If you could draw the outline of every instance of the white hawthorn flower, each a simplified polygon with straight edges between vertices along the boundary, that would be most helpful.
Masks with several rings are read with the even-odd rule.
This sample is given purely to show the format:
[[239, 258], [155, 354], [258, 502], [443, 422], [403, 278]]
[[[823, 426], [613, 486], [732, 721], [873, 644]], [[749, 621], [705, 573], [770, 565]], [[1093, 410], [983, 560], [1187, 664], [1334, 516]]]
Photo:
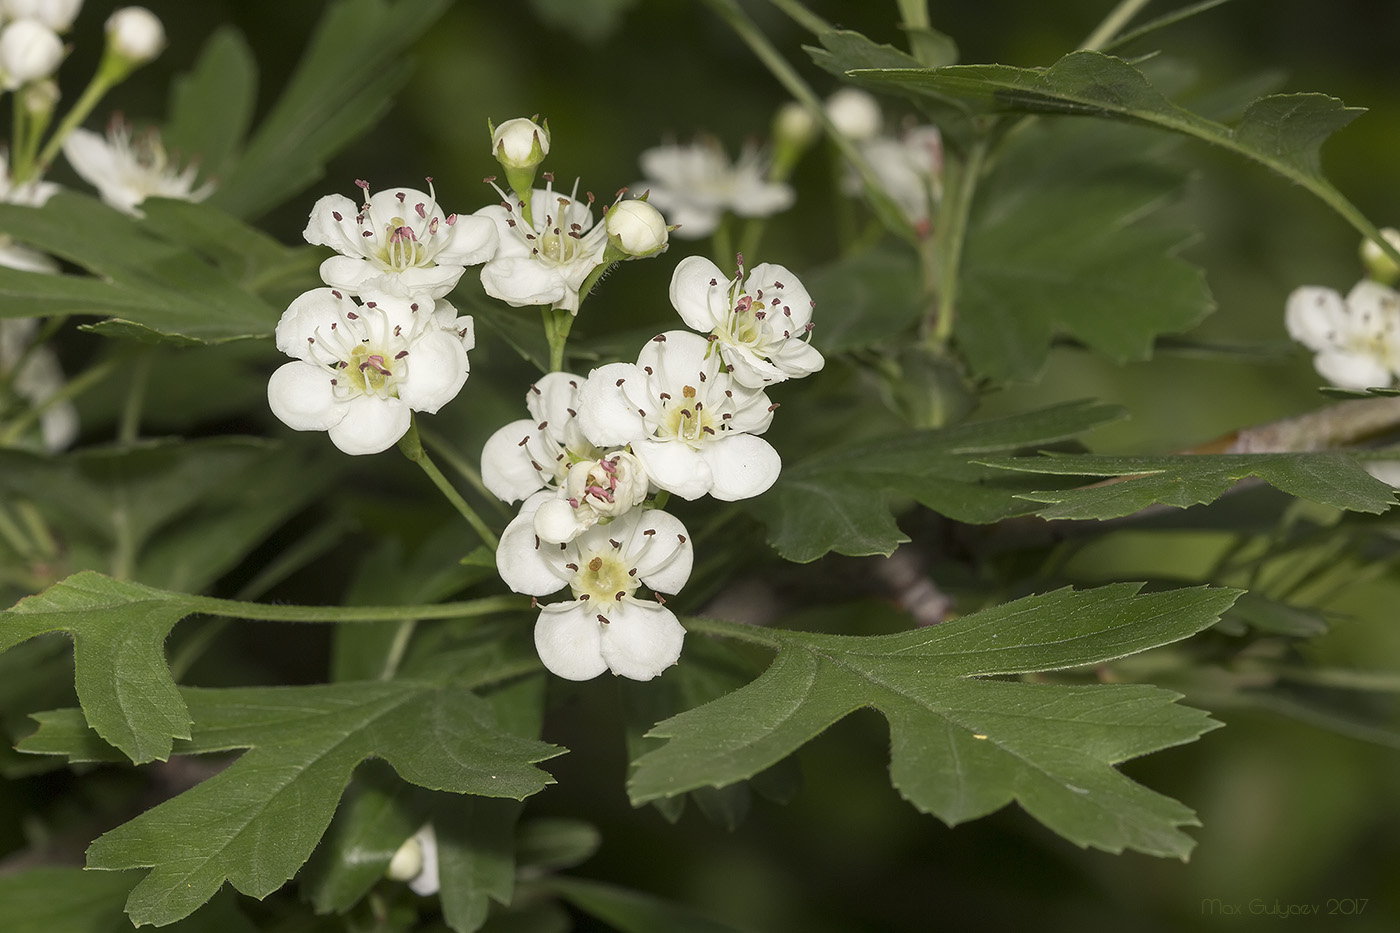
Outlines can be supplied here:
[[655, 338], [644, 347], [636, 364], [614, 363], [593, 370], [578, 397], [578, 416], [585, 435], [600, 447], [629, 445], [654, 485], [689, 500], [708, 494], [732, 502], [758, 495], [770, 487], [779, 475], [782, 461], [774, 448], [757, 435], [768, 429], [774, 406], [761, 390], [741, 385], [730, 377], [720, 357], [706, 338], [688, 332], [670, 331]]
[[0, 82], [6, 90], [14, 90], [32, 82], [50, 77], [57, 69], [65, 54], [63, 42], [51, 27], [36, 19], [25, 18], [14, 20], [0, 29]]
[[650, 189], [649, 200], [677, 226], [674, 234], [685, 239], [698, 239], [713, 233], [726, 211], [745, 217], [764, 217], [783, 211], [792, 205], [796, 196], [789, 185], [766, 181], [766, 159], [755, 147], [746, 147], [737, 162], [731, 164], [719, 142], [712, 138], [704, 138], [687, 145], [670, 144], [645, 150], [638, 158], [646, 180], [637, 187]]
[[550, 372], [530, 387], [526, 395], [526, 405], [530, 418], [510, 422], [493, 433], [482, 448], [481, 477], [486, 489], [507, 503], [524, 499], [545, 488], [561, 488], [573, 463], [597, 458], [602, 453], [583, 434], [577, 419], [577, 394], [585, 379], [569, 372]]
[[[70, 401], [50, 402], [51, 398], [63, 388], [65, 381], [58, 359], [49, 348], [31, 346], [39, 321], [33, 318], [0, 319], [0, 385], [8, 382], [14, 394], [30, 405], [43, 408], [39, 418], [39, 436], [45, 450], [53, 454], [66, 448], [77, 438], [79, 426], [76, 409]], [[0, 265], [9, 265], [4, 259], [0, 250]], [[0, 409], [5, 406], [0, 397]]]
[[634, 455], [622, 450], [609, 453], [596, 459], [576, 462], [570, 467], [564, 482], [553, 497], [541, 502], [535, 514], [534, 528], [541, 540], [551, 544], [559, 544], [573, 540], [586, 530], [602, 522], [610, 521], [639, 506], [646, 497], [650, 484], [646, 471]]
[[363, 289], [388, 292], [405, 297], [424, 295], [435, 300], [446, 296], [455, 286], [467, 267], [489, 260], [498, 247], [495, 226], [476, 217], [444, 214], [437, 204], [431, 185], [428, 193], [410, 188], [392, 188], [370, 195], [368, 182], [356, 181], [366, 197], [361, 207], [342, 195], [325, 195], [314, 204], [303, 236], [310, 244], [330, 247], [340, 253], [325, 260], [320, 267], [321, 279], [329, 286], [355, 296]]
[[[941, 201], [943, 158], [941, 136], [937, 128], [928, 124], [910, 127], [899, 138], [881, 135], [861, 141], [858, 145], [885, 193], [896, 203], [916, 229], [928, 227], [932, 209]], [[852, 170], [842, 182], [846, 193], [854, 195], [861, 193], [863, 183]]]
[[474, 345], [473, 322], [446, 302], [421, 297], [414, 300], [384, 293], [364, 292], [360, 304], [335, 289], [319, 288], [300, 295], [285, 311], [276, 329], [277, 348], [297, 359], [280, 367], [271, 378], [267, 393], [272, 412], [293, 430], [325, 430], [338, 448], [348, 454], [373, 454], [391, 447], [408, 430], [412, 411], [436, 412], [459, 393], [469, 374], [468, 352]]
[[1337, 292], [1328, 288], [1308, 286], [1298, 288], [1289, 296], [1286, 307], [1286, 327], [1291, 337], [1315, 353], [1314, 366], [1318, 373], [1334, 385], [1347, 388], [1389, 387], [1400, 368], [1400, 293], [1374, 281], [1362, 280], [1344, 298]]
[[126, 60], [133, 66], [146, 63], [158, 56], [165, 46], [166, 39], [162, 23], [153, 13], [142, 7], [124, 7], [113, 12], [105, 23], [105, 30], [108, 48], [115, 54]]
[[670, 301], [687, 325], [700, 332], [711, 334], [736, 383], [754, 388], [811, 374], [823, 368], [824, 358], [807, 340], [814, 325], [810, 321], [814, 302], [797, 277], [780, 264], [759, 264], [744, 281], [742, 264], [734, 279], [726, 279], [714, 263], [698, 255], [681, 260], [675, 269], [670, 286]]
[[569, 680], [588, 680], [607, 670], [635, 680], [650, 680], [678, 661], [685, 632], [673, 613], [658, 602], [640, 599], [634, 595], [643, 584], [656, 592], [675, 593], [688, 581], [693, 561], [692, 547], [683, 524], [667, 512], [651, 509], [633, 510], [605, 525], [594, 525], [567, 544], [546, 544], [535, 533], [534, 511], [552, 495], [546, 492], [527, 499], [519, 514], [503, 532], [497, 552], [497, 566], [503, 580], [515, 592], [544, 597], [568, 585], [573, 600], [542, 606], [535, 628], [535, 646], [546, 669]]
[[198, 166], [192, 164], [181, 170], [171, 163], [156, 130], [146, 130], [133, 139], [130, 127], [118, 118], [110, 123], [105, 137], [81, 128], [74, 129], [63, 145], [64, 155], [77, 173], [96, 188], [103, 202], [125, 213], [140, 217], [139, 204], [149, 197], [161, 197], [199, 202], [208, 197], [216, 187], [211, 181], [195, 188]]
[[577, 313], [581, 301], [579, 291], [589, 274], [602, 262], [608, 239], [605, 225], [594, 226], [590, 194], [586, 203], [577, 199], [577, 181], [572, 194], [567, 197], [554, 191], [552, 176], [545, 172], [546, 188], [533, 190], [530, 199], [530, 218], [524, 218], [508, 200], [478, 210], [474, 216], [490, 219], [499, 235], [500, 245], [493, 259], [485, 264], [480, 273], [485, 293], [514, 307], [542, 305]]
[[12, 19], [28, 18], [37, 20], [54, 31], [65, 32], [70, 28], [82, 5], [82, 0], [0, 0], [0, 14]]
[[422, 827], [396, 850], [386, 871], [386, 875], [390, 880], [407, 882], [409, 888], [421, 896], [430, 896], [438, 893], [440, 886], [437, 845], [434, 827], [430, 822]]

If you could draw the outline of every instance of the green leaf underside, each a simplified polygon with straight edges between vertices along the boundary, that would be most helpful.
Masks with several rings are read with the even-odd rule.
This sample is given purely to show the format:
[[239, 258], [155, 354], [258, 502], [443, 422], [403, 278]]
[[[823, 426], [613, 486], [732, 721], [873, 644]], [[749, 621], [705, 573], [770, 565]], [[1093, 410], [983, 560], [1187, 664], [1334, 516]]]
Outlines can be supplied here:
[[448, 618], [512, 607], [495, 599], [468, 604], [416, 607], [295, 607], [233, 602], [170, 592], [84, 570], [0, 613], [0, 652], [43, 633], [63, 631], [74, 640], [75, 686], [88, 722], [101, 737], [137, 763], [169, 757], [174, 739], [190, 739], [191, 718], [182, 694], [173, 681], [162, 651], [166, 637], [176, 623], [197, 611], [222, 616], [303, 621], [363, 621], [398, 618]]
[[1068, 438], [1123, 416], [1121, 408], [1078, 401], [1037, 412], [936, 430], [906, 432], [896, 436], [816, 455], [786, 468], [772, 490], [753, 502], [753, 510], [769, 527], [769, 542], [788, 560], [806, 563], [830, 551], [855, 556], [890, 553], [907, 538], [898, 528], [890, 512], [892, 498], [907, 497], [956, 520], [983, 523], [1034, 511], [1035, 507], [1014, 495], [1027, 489], [1008, 482], [1006, 473], [973, 462], [978, 454], [1032, 447]]
[[1051, 504], [1035, 513], [1046, 519], [1108, 519], [1132, 514], [1157, 503], [1183, 508], [1215, 501], [1239, 481], [1254, 476], [1291, 495], [1341, 509], [1378, 514], [1395, 504], [1393, 488], [1369, 475], [1355, 459], [1344, 452], [1323, 452], [1256, 454], [1213, 454], [1162, 456], [1060, 456], [979, 458], [981, 463], [998, 469], [1065, 476], [1125, 477], [1120, 481], [1078, 488], [1018, 492], [1022, 499]]
[[[112, 872], [93, 872], [74, 867], [37, 867], [0, 877], [0, 928], [9, 933], [127, 933], [132, 925], [120, 915], [121, 906], [136, 879], [132, 875]], [[197, 916], [166, 927], [167, 933], [255, 933], [260, 928], [245, 916], [231, 892], [218, 896]]]
[[238, 282], [191, 251], [187, 245], [152, 236], [141, 229], [137, 221], [93, 199], [70, 193], [59, 193], [41, 208], [0, 204], [0, 231], [16, 240], [80, 265], [93, 276], [55, 275], [0, 268], [0, 299], [3, 316], [101, 315], [146, 332], [151, 340], [169, 336], [188, 342], [214, 342], [270, 334], [281, 312], [242, 288]]
[[[559, 748], [497, 729], [490, 704], [463, 686], [407, 681], [385, 681], [290, 687], [181, 690], [193, 721], [193, 738], [176, 746], [181, 755], [249, 749], [227, 769], [99, 838], [88, 850], [89, 869], [153, 869], [132, 892], [126, 907], [133, 923], [165, 924], [194, 912], [227, 880], [243, 893], [260, 899], [280, 887], [303, 865], [326, 829], [353, 770], [368, 757], [384, 758], [406, 781], [431, 790], [517, 799], [539, 792], [551, 779], [533, 764], [560, 754]], [[23, 751], [67, 755], [76, 760], [111, 759], [76, 709], [39, 714], [40, 729], [23, 743]]]
[[[892, 783], [910, 803], [952, 825], [988, 814], [1014, 800], [1045, 825], [1076, 844], [1116, 852], [1126, 849], [1185, 858], [1194, 842], [1177, 827], [1196, 824], [1192, 811], [1125, 778], [1112, 765], [1153, 751], [1189, 742], [1217, 725], [1202, 712], [1176, 705], [1180, 695], [1146, 685], [1065, 686], [976, 679], [1096, 664], [1185, 638], [1212, 624], [1239, 594], [1236, 590], [1196, 588], [1140, 595], [1135, 584], [1117, 584], [1083, 592], [1066, 589], [1026, 598], [936, 626], [893, 635], [858, 637], [766, 630], [761, 637], [778, 651], [773, 665], [756, 681], [718, 700], [658, 724], [650, 734], [670, 741], [637, 760], [629, 789], [634, 805], [705, 786], [722, 787], [760, 772], [856, 709], [875, 706], [890, 722]], [[712, 625], [706, 630], [725, 635], [727, 626]]]

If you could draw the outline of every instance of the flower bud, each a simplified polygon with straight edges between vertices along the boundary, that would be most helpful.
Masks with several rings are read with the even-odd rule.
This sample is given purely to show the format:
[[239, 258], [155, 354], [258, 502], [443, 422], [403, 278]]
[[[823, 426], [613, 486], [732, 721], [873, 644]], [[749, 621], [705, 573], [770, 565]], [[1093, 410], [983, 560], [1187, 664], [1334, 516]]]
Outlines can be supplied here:
[[546, 120], [542, 126], [529, 118], [515, 118], [493, 128], [488, 120], [492, 136], [492, 153], [502, 167], [511, 189], [521, 195], [523, 201], [528, 202], [528, 196], [532, 191], [537, 166], [542, 163], [550, 149], [550, 136]]
[[147, 63], [159, 55], [166, 43], [165, 33], [160, 20], [147, 9], [140, 7], [125, 7], [114, 12], [108, 19], [105, 26], [108, 46], [110, 51], [135, 66]]
[[47, 78], [55, 72], [64, 55], [63, 42], [52, 29], [35, 19], [18, 19], [5, 26], [0, 33], [0, 73], [5, 89], [14, 90], [30, 82]]
[[16, 93], [17, 99], [27, 112], [33, 117], [47, 117], [52, 114], [54, 108], [60, 98], [60, 92], [57, 84], [51, 78], [39, 81], [35, 81]]
[[861, 141], [873, 138], [880, 132], [882, 117], [879, 105], [875, 98], [865, 91], [851, 87], [845, 87], [832, 94], [827, 100], [825, 109], [830, 120], [841, 134], [855, 141]]
[[[1369, 278], [1385, 285], [1391, 285], [1400, 275], [1400, 266], [1371, 239], [1367, 238], [1361, 242], [1360, 254]], [[1388, 227], [1380, 231], [1386, 242], [1400, 251], [1400, 230]]]
[[36, 20], [58, 32], [65, 32], [70, 28], [82, 5], [82, 0], [0, 0], [0, 12], [11, 19], [20, 19], [27, 18]]
[[386, 871], [386, 877], [394, 881], [408, 881], [414, 879], [422, 872], [424, 865], [424, 855], [422, 845], [418, 837], [414, 836], [406, 840], [393, 855]]
[[660, 212], [644, 200], [620, 200], [607, 211], [606, 224], [609, 240], [613, 247], [630, 258], [641, 258], [656, 255], [668, 248], [668, 228]]
[[795, 101], [789, 101], [780, 108], [775, 116], [773, 126], [773, 135], [778, 145], [792, 145], [804, 148], [814, 142], [818, 134], [818, 127], [807, 107]]

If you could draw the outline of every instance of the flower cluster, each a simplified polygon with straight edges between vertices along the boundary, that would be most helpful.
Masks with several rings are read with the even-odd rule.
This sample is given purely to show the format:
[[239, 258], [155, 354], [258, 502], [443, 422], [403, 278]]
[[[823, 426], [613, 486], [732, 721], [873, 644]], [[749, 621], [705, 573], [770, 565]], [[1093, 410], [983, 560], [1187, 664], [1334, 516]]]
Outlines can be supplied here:
[[303, 293], [285, 311], [276, 329], [278, 348], [295, 359], [274, 372], [267, 393], [272, 412], [294, 430], [325, 430], [338, 449], [351, 454], [372, 454], [391, 448], [409, 429], [412, 411], [435, 412], [458, 394], [470, 373], [467, 352], [474, 347], [473, 321], [442, 299], [461, 278], [467, 265], [483, 262], [496, 252], [495, 226], [480, 218], [443, 213], [431, 193], [410, 188], [393, 188], [371, 195], [368, 183], [359, 181], [365, 199], [360, 207], [341, 195], [324, 196], [314, 205], [304, 236], [309, 243], [331, 247], [339, 254], [324, 260], [319, 270], [326, 286]]
[[[606, 671], [642, 681], [655, 677], [678, 660], [685, 631], [659, 595], [676, 593], [688, 580], [693, 557], [689, 536], [680, 520], [659, 508], [663, 495], [736, 501], [761, 494], [778, 478], [782, 462], [776, 450], [763, 438], [776, 410], [762, 387], [821, 369], [822, 357], [808, 342], [812, 301], [798, 279], [781, 266], [765, 264], [727, 281], [709, 261], [691, 256], [676, 266], [671, 285], [672, 302], [684, 321], [705, 335], [672, 329], [651, 339], [634, 362], [605, 363], [584, 377], [564, 372], [548, 373], [526, 394], [527, 417], [500, 428], [483, 447], [481, 474], [487, 489], [507, 502], [524, 501], [503, 535], [496, 555], [500, 576], [514, 591], [541, 598], [568, 586], [573, 599], [543, 606], [535, 628], [536, 647], [546, 667], [565, 679], [586, 680]], [[658, 595], [653, 604], [635, 596], [643, 585]]]

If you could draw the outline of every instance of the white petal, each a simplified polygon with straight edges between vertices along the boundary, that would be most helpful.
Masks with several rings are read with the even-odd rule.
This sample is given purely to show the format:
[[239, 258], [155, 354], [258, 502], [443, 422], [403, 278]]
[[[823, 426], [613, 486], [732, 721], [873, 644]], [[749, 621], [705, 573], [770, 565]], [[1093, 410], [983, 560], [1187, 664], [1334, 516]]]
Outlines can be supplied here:
[[649, 509], [636, 513], [628, 513], [628, 519], [636, 514], [634, 536], [635, 556], [629, 555], [641, 581], [654, 590], [668, 594], [678, 593], [689, 579], [693, 563], [693, 548], [687, 530], [680, 520], [663, 510]]
[[502, 258], [498, 253], [497, 257], [483, 266], [481, 270], [481, 282], [487, 294], [516, 307], [553, 304], [564, 298], [567, 290], [565, 284], [558, 274], [541, 263], [524, 257], [516, 258]]
[[780, 367], [763, 359], [750, 349], [720, 342], [720, 349], [726, 364], [732, 368], [729, 374], [732, 380], [742, 386], [750, 388], [758, 388], [787, 380], [788, 376]]
[[793, 326], [794, 335], [811, 320], [812, 298], [795, 274], [786, 267], [778, 264], [762, 263], [752, 269], [744, 285], [745, 293], [756, 297], [762, 291], [762, 299], [779, 313], [785, 313]]
[[1320, 287], [1307, 286], [1296, 289], [1289, 296], [1286, 307], [1285, 318], [1286, 327], [1292, 339], [1315, 351], [1321, 351], [1332, 345], [1337, 331], [1343, 324], [1346, 314], [1346, 308], [1341, 295], [1334, 290]]
[[450, 225], [439, 227], [439, 238], [447, 231], [444, 245], [436, 256], [438, 262], [466, 266], [480, 264], [493, 258], [497, 253], [500, 241], [500, 237], [496, 223], [490, 216], [475, 215], [458, 215]]
[[710, 492], [713, 482], [709, 466], [697, 451], [680, 441], [660, 441], [649, 439], [632, 441], [633, 453], [642, 464], [651, 480], [656, 486], [688, 500], [694, 500]]
[[314, 339], [317, 329], [330, 327], [340, 321], [343, 311], [357, 310], [355, 304], [347, 298], [335, 298], [332, 288], [316, 288], [303, 293], [293, 300], [283, 313], [275, 330], [277, 349], [284, 353], [302, 360], [309, 360], [308, 340]]
[[465, 271], [465, 267], [461, 265], [440, 263], [434, 266], [408, 268], [396, 274], [384, 274], [383, 279], [394, 284], [390, 287], [396, 293], [408, 296], [427, 295], [434, 299], [444, 298], [455, 287]]
[[370, 396], [362, 396], [341, 404], [345, 411], [344, 417], [328, 430], [328, 435], [337, 448], [348, 454], [363, 455], [379, 453], [393, 446], [408, 430], [411, 419], [411, 408], [401, 400], [392, 398], [382, 399]]
[[546, 544], [538, 540], [534, 527], [534, 516], [540, 505], [555, 495], [550, 491], [542, 491], [526, 500], [516, 518], [511, 521], [503, 532], [497, 549], [496, 558], [498, 573], [509, 588], [515, 592], [533, 596], [545, 596], [555, 592], [566, 584], [569, 575], [560, 565], [561, 555], [570, 549]]
[[[669, 291], [671, 303], [687, 326], [702, 333], [709, 333], [722, 322], [715, 316], [726, 314], [728, 309], [722, 306], [727, 302], [727, 279], [716, 264], [701, 256], [690, 256], [682, 260], [674, 269]], [[713, 293], [721, 307], [712, 309], [711, 298]]]
[[771, 487], [781, 472], [781, 459], [776, 450], [762, 438], [749, 434], [730, 434], [706, 444], [699, 453], [708, 465], [713, 484], [710, 493], [714, 498], [724, 501], [734, 501], [757, 496]]
[[304, 361], [292, 361], [281, 366], [270, 378], [268, 388], [268, 401], [273, 414], [296, 431], [327, 430], [339, 423], [346, 414], [346, 406], [334, 398], [331, 374], [324, 369]]
[[607, 615], [609, 622], [601, 631], [601, 655], [607, 666], [615, 674], [642, 681], [652, 679], [677, 662], [681, 653], [685, 631], [671, 611], [663, 606], [625, 597], [610, 606]]
[[584, 433], [593, 444], [604, 447], [625, 445], [645, 436], [647, 432], [645, 422], [625, 393], [623, 388], [630, 382], [645, 386], [646, 377], [636, 364], [614, 363], [592, 370], [578, 393], [577, 400], [578, 422]]
[[821, 370], [824, 366], [825, 360], [821, 353], [807, 341], [794, 338], [784, 342], [772, 361], [791, 378], [799, 378]]
[[540, 474], [531, 463], [530, 454], [520, 441], [535, 434], [535, 422], [523, 419], [509, 423], [496, 431], [483, 446], [481, 460], [481, 481], [491, 493], [507, 503], [526, 498], [545, 486]]
[[414, 838], [419, 842], [422, 859], [422, 867], [420, 872], [408, 882], [408, 887], [420, 896], [431, 896], [438, 893], [440, 886], [440, 878], [437, 842], [433, 826], [428, 824], [417, 832]]
[[513, 214], [500, 205], [490, 205], [476, 211], [472, 216], [485, 218], [491, 220], [497, 232], [498, 245], [492, 261], [513, 258], [528, 258], [531, 254], [531, 250], [522, 238], [513, 234], [509, 223], [514, 219]]
[[1325, 351], [1316, 355], [1314, 365], [1318, 373], [1332, 385], [1344, 388], [1388, 387], [1393, 380], [1393, 375], [1384, 362], [1369, 354], [1337, 349]]
[[687, 331], [674, 330], [665, 332], [647, 343], [639, 353], [637, 366], [641, 369], [651, 365], [662, 386], [678, 386], [698, 378], [699, 372], [705, 372], [707, 377], [718, 371], [718, 361], [711, 347], [710, 341], [704, 337]]
[[[534, 528], [543, 543], [556, 546], [561, 543], [570, 542], [596, 522], [596, 513], [586, 506], [576, 509], [560, 495], [543, 503], [535, 513]], [[586, 517], [594, 520], [585, 522], [581, 513], [586, 513]]]
[[563, 423], [573, 417], [569, 410], [577, 411], [577, 393], [585, 381], [585, 377], [563, 371], [547, 373], [536, 381], [526, 396], [526, 408], [536, 420], [549, 422], [557, 427], [562, 427]]
[[407, 377], [399, 384], [399, 398], [414, 411], [434, 413], [458, 395], [469, 374], [469, 364], [466, 351], [455, 334], [440, 330], [432, 330], [413, 341], [406, 360], [408, 367]]
[[565, 679], [580, 681], [592, 679], [609, 668], [602, 654], [602, 626], [587, 602], [574, 601], [543, 606], [534, 630], [535, 645], [541, 661], [548, 670]]
[[362, 285], [381, 276], [384, 271], [364, 259], [338, 255], [327, 258], [322, 262], [318, 270], [321, 279], [326, 285], [351, 295], [356, 295]]
[[328, 246], [346, 255], [358, 257], [362, 254], [355, 237], [355, 218], [359, 209], [349, 198], [338, 194], [321, 197], [312, 208], [307, 226], [303, 232], [304, 239], [310, 244]]

